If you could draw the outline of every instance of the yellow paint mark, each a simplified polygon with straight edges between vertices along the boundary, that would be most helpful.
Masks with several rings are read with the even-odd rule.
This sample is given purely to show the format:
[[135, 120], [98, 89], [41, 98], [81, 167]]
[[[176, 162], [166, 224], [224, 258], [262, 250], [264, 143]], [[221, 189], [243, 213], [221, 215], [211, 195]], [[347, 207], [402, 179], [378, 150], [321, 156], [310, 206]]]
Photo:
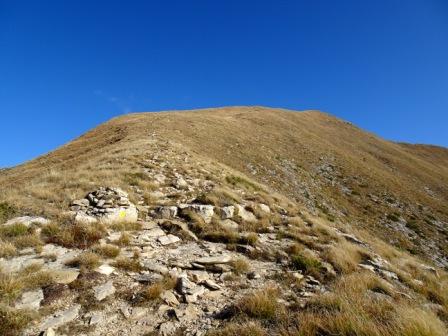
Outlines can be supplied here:
[[122, 209], [119, 213], [119, 216], [121, 219], [125, 217], [126, 215], [125, 211], [123, 210]]

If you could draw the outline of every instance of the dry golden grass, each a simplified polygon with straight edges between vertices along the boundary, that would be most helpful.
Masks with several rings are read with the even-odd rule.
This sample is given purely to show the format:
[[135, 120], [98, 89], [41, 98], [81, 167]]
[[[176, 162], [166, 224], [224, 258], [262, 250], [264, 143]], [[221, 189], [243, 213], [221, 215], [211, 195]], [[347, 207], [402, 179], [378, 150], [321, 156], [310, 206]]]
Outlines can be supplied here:
[[100, 244], [102, 245], [97, 245], [92, 248], [94, 252], [106, 258], [113, 258], [117, 257], [120, 253], [120, 248], [114, 245], [110, 244]]
[[248, 272], [250, 270], [250, 266], [248, 262], [245, 259], [241, 258], [237, 258], [231, 262], [231, 266], [233, 267], [233, 272], [238, 275]]
[[122, 269], [126, 271], [140, 272], [142, 270], [142, 266], [141, 266], [139, 261], [134, 259], [132, 259], [125, 257], [118, 257], [116, 259], [112, 265], [118, 268]]
[[368, 257], [368, 253], [360, 247], [348, 242], [342, 241], [333, 246], [332, 246], [324, 253], [323, 258], [331, 264], [338, 273], [350, 273], [356, 271], [359, 263]]
[[92, 270], [98, 267], [100, 263], [100, 259], [98, 255], [96, 253], [88, 252], [84, 252], [72, 260], [70, 260], [67, 264], [68, 266], [77, 267], [78, 267], [83, 270]]
[[244, 323], [231, 323], [225, 326], [223, 329], [213, 330], [207, 333], [207, 336], [266, 336], [268, 335], [262, 327], [259, 322], [248, 321]]

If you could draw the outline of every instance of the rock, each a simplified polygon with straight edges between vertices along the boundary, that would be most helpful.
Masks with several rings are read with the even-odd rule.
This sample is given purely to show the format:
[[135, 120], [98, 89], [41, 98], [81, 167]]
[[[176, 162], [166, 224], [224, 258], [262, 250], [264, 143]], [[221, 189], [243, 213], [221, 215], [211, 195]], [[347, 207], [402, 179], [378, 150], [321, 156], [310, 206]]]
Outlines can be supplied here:
[[188, 184], [183, 177], [179, 177], [174, 181], [173, 185], [178, 189], [186, 189], [188, 188]]
[[201, 217], [204, 221], [206, 223], [210, 223], [213, 215], [214, 215], [214, 206], [210, 205], [192, 204], [183, 204], [178, 207], [180, 208], [182, 213], [185, 214], [189, 212], [191, 212], [195, 213]]
[[97, 218], [88, 215], [82, 212], [77, 212], [75, 215], [74, 220], [79, 223], [90, 224], [95, 223], [98, 221]]
[[183, 275], [178, 278], [178, 279], [176, 287], [177, 291], [181, 294], [189, 294], [193, 293], [195, 288], [197, 287], [194, 283], [190, 281], [186, 275]]
[[205, 271], [190, 271], [189, 273], [192, 279], [195, 283], [200, 283], [204, 281], [209, 279], [209, 274]]
[[54, 282], [60, 284], [68, 284], [76, 280], [79, 274], [79, 271], [72, 269], [64, 269], [62, 270], [52, 270], [51, 272], [51, 276]]
[[205, 280], [201, 283], [204, 285], [208, 288], [212, 290], [217, 290], [221, 289], [221, 286], [220, 286], [213, 281], [213, 280], [212, 280], [209, 279]]
[[66, 310], [57, 314], [56, 314], [49, 318], [44, 321], [40, 328], [40, 330], [45, 330], [49, 328], [56, 328], [74, 320], [79, 317], [79, 311], [81, 307], [81, 305], [77, 304]]
[[134, 307], [131, 312], [129, 316], [130, 319], [134, 320], [138, 320], [144, 317], [148, 312], [148, 308], [140, 307]]
[[174, 235], [170, 234], [166, 236], [162, 236], [158, 238], [158, 240], [160, 243], [160, 244], [164, 246], [167, 245], [175, 243], [181, 240], [180, 238]]
[[188, 303], [193, 303], [197, 302], [198, 298], [204, 294], [205, 292], [205, 288], [201, 286], [197, 286], [194, 291], [191, 292], [191, 294], [188, 294], [184, 296], [185, 298], [185, 302]]
[[155, 283], [159, 282], [163, 280], [163, 276], [161, 274], [155, 273], [151, 273], [147, 274], [139, 274], [133, 277], [134, 279], [135, 280], [141, 283]]
[[228, 255], [220, 255], [222, 256], [204, 257], [200, 258], [194, 261], [197, 262], [195, 263], [207, 265], [222, 264], [226, 264], [231, 262], [232, 260], [232, 258]]
[[294, 272], [290, 274], [297, 280], [300, 281], [304, 278], [304, 275], [298, 272]]
[[225, 219], [220, 223], [221, 227], [222, 227], [227, 230], [232, 231], [238, 231], [239, 227], [239, 224], [234, 221], [230, 219]]
[[104, 223], [106, 224], [110, 224], [118, 222], [136, 222], [138, 219], [138, 212], [135, 206], [133, 205], [128, 206], [130, 207], [122, 207], [111, 209], [114, 211], [108, 212], [102, 216], [100, 220]]
[[161, 299], [167, 304], [171, 306], [177, 306], [180, 304], [178, 300], [172, 291], [167, 290], [163, 292], [162, 292], [160, 296]]
[[37, 224], [44, 225], [49, 223], [50, 221], [47, 219], [42, 217], [32, 216], [23, 216], [21, 217], [17, 217], [9, 220], [4, 224], [3, 225], [7, 226], [17, 224], [22, 224], [28, 227], [32, 224]]
[[233, 206], [226, 206], [221, 208], [221, 219], [229, 219], [233, 218], [235, 210], [235, 207]]
[[112, 281], [108, 281], [108, 282], [102, 285], [97, 286], [93, 288], [95, 298], [99, 301], [101, 301], [106, 298], [106, 297], [115, 293], [115, 288]]
[[161, 228], [157, 227], [150, 230], [148, 230], [142, 233], [139, 237], [140, 238], [144, 240], [148, 241], [152, 240], [150, 238], [156, 237], [165, 236], [165, 233]]
[[178, 208], [175, 206], [160, 206], [155, 210], [155, 214], [157, 218], [165, 219], [169, 219], [173, 218], [177, 216]]
[[49, 327], [51, 328], [49, 328], [40, 335], [42, 336], [55, 336], [56, 334], [53, 328]]
[[257, 279], [261, 278], [260, 274], [256, 273], [258, 272], [252, 271], [248, 273], [247, 276], [250, 279]]
[[371, 265], [362, 264], [362, 263], [358, 265], [360, 267], [366, 270], [368, 270], [375, 273], [375, 267]]
[[145, 260], [142, 262], [144, 268], [150, 271], [162, 274], [167, 274], [169, 271], [170, 270], [166, 267], [149, 260]]
[[94, 325], [100, 323], [103, 318], [103, 314], [99, 313], [94, 313], [91, 317], [89, 323], [89, 325]]
[[172, 335], [176, 332], [177, 328], [176, 324], [173, 322], [169, 321], [161, 324], [159, 328], [159, 334], [162, 336], [168, 336]]
[[88, 207], [90, 205], [90, 201], [88, 199], [84, 198], [85, 199], [73, 200], [70, 205], [73, 206]]
[[195, 241], [199, 240], [198, 239], [196, 235], [190, 230], [187, 223], [176, 220], [171, 220], [169, 221], [165, 221], [162, 225], [163, 228], [172, 233], [182, 232], [185, 235]]
[[96, 272], [109, 276], [111, 274], [115, 271], [115, 268], [109, 265], [105, 264], [104, 264], [100, 266], [96, 269]]
[[261, 204], [263, 203], [259, 204], [258, 205], [259, 209], [264, 212], [268, 214], [271, 212], [269, 206], [265, 204]]
[[253, 213], [247, 210], [242, 206], [240, 205], [236, 205], [235, 208], [237, 212], [237, 216], [238, 216], [243, 220], [249, 222], [253, 222], [257, 221], [257, 219]]
[[43, 290], [41, 289], [37, 289], [37, 290], [25, 292], [22, 295], [20, 302], [15, 305], [16, 310], [17, 309], [23, 309], [38, 310], [40, 307], [40, 303], [44, 298]]

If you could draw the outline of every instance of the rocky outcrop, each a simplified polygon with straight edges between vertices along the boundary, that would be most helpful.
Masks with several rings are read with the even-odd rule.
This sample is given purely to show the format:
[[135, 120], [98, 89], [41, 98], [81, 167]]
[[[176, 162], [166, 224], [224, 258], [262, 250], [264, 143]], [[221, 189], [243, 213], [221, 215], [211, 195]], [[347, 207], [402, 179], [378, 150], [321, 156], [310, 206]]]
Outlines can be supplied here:
[[98, 221], [108, 224], [116, 222], [135, 222], [138, 218], [138, 212], [136, 206], [129, 201], [128, 194], [119, 188], [106, 187], [102, 187], [97, 190], [87, 194], [85, 198], [72, 201], [70, 208], [75, 214], [75, 220], [79, 222], [90, 223]]

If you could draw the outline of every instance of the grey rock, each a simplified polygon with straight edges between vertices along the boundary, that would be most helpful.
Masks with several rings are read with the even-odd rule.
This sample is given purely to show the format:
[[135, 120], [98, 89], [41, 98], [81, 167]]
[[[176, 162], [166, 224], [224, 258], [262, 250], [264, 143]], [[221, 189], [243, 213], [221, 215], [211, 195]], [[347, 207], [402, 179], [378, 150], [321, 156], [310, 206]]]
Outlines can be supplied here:
[[226, 206], [221, 208], [221, 219], [229, 219], [233, 218], [235, 210], [235, 207], [233, 206]]
[[9, 220], [3, 225], [7, 226], [17, 224], [22, 224], [28, 227], [29, 226], [34, 223], [34, 224], [38, 224], [43, 225], [48, 224], [50, 221], [47, 219], [42, 217], [32, 216], [24, 216], [20, 217], [17, 217]]
[[220, 255], [222, 256], [203, 257], [195, 260], [196, 263], [201, 264], [207, 265], [222, 264], [226, 264], [231, 262], [232, 260], [231, 256], [227, 255]]
[[109, 281], [105, 283], [105, 284], [94, 287], [93, 289], [96, 300], [101, 301], [107, 297], [115, 293], [115, 288], [112, 281]]
[[180, 304], [178, 300], [172, 291], [167, 290], [163, 292], [162, 292], [160, 296], [161, 299], [167, 304], [171, 306], [177, 306]]
[[21, 300], [15, 305], [16, 309], [25, 309], [36, 310], [40, 308], [40, 303], [44, 298], [43, 292], [42, 289], [36, 289], [38, 290], [30, 291], [26, 292], [22, 294]]
[[180, 241], [181, 239], [175, 235], [169, 234], [168, 235], [159, 237], [158, 240], [159, 241], [161, 245], [165, 246], [166, 245], [172, 244]]
[[77, 304], [66, 310], [57, 314], [56, 314], [49, 318], [44, 321], [40, 328], [40, 330], [45, 330], [49, 328], [56, 328], [74, 320], [79, 317], [79, 311], [81, 307], [81, 305]]

